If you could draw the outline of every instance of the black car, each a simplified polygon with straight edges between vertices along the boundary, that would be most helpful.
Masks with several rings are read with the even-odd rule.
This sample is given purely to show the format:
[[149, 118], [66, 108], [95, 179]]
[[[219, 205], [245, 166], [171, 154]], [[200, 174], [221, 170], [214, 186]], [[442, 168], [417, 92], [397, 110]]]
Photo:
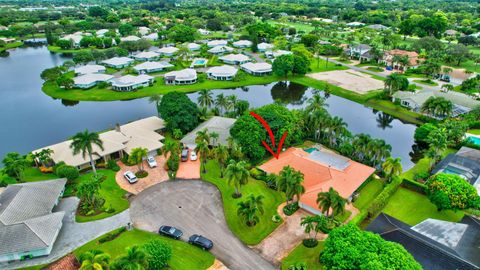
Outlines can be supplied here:
[[184, 233], [180, 230], [174, 227], [170, 226], [165, 226], [165, 225], [160, 227], [159, 232], [161, 234], [178, 240], [183, 234]]
[[188, 241], [189, 243], [200, 247], [204, 250], [210, 250], [213, 246], [213, 242], [210, 240], [200, 235], [195, 234], [191, 236], [190, 237]]

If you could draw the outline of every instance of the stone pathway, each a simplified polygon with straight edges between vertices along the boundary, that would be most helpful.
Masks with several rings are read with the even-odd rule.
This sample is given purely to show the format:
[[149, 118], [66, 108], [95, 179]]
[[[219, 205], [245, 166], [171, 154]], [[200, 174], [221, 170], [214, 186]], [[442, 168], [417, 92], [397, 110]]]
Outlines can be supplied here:
[[25, 261], [0, 264], [0, 269], [5, 270], [22, 268], [36, 265], [47, 264], [55, 261], [66, 255], [82, 245], [108, 232], [126, 225], [130, 222], [130, 214], [128, 209], [114, 216], [100, 220], [84, 223], [79, 223], [75, 222], [75, 213], [80, 199], [73, 197], [63, 198], [60, 203], [54, 210], [54, 212], [65, 211], [65, 216], [63, 220], [63, 225], [55, 243], [52, 251], [50, 255], [45, 257], [40, 257]]

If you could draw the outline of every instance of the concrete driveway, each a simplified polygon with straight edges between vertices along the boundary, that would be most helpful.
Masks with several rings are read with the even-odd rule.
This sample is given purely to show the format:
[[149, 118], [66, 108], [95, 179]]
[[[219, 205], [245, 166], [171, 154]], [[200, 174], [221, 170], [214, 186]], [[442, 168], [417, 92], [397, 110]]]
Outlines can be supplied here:
[[124, 174], [126, 171], [130, 171], [134, 173], [138, 171], [138, 165], [130, 166], [126, 165], [120, 161], [117, 163], [120, 167], [120, 170], [116, 174], [116, 182], [120, 187], [128, 192], [133, 194], [137, 194], [149, 187], [156, 184], [169, 179], [167, 172], [165, 169], [166, 158], [162, 155], [154, 156], [157, 163], [157, 167], [153, 168], [149, 167], [147, 162], [143, 160], [144, 169], [148, 172], [148, 176], [144, 178], [138, 179], [138, 183], [131, 184], [124, 178]]
[[199, 180], [174, 180], [160, 183], [145, 190], [137, 195], [131, 203], [130, 213], [134, 226], [144, 230], [156, 232], [161, 225], [172, 225], [182, 230], [184, 234], [183, 238], [185, 242], [191, 234], [200, 234], [214, 241], [214, 248], [210, 251], [230, 269], [249, 270], [264, 270], [275, 269], [273, 265], [264, 259], [258, 254], [245, 245], [232, 234], [227, 225], [225, 220], [220, 192], [215, 186], [207, 182]]

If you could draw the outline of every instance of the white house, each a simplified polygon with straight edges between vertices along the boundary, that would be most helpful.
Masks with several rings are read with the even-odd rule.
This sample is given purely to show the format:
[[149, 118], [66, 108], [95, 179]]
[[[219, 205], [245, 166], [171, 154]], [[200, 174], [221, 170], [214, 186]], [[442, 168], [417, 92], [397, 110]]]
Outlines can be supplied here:
[[80, 32], [76, 32], [76, 33], [63, 36], [63, 37], [59, 39], [64, 40], [68, 40], [72, 42], [73, 47], [77, 48], [80, 47], [80, 43], [83, 37], [83, 34]]
[[346, 51], [349, 56], [353, 58], [358, 59], [361, 61], [370, 61], [372, 57], [369, 52], [372, 48], [372, 47], [366, 44], [358, 44], [360, 45], [353, 46]]
[[143, 36], [144, 39], [152, 41], [155, 41], [159, 39], [159, 37], [158, 33], [153, 33]]
[[131, 36], [123, 37], [122, 36], [121, 41], [124, 42], [134, 42], [139, 40], [142, 39], [136, 36], [130, 35]]
[[211, 48], [218, 46], [225, 46], [229, 43], [228, 42], [227, 40], [212, 40], [207, 43], [207, 46]]
[[275, 51], [267, 51], [265, 52], [265, 56], [270, 59], [273, 59], [278, 57], [282, 55], [287, 55], [292, 54], [292, 52], [284, 50], [279, 50]]
[[138, 29], [139, 34], [142, 36], [144, 36], [148, 34], [149, 32], [150, 34], [150, 28], [142, 26], [141, 25]]
[[248, 40], [238, 40], [240, 41], [233, 42], [233, 46], [239, 48], [247, 48], [251, 46], [252, 44], [252, 42]]
[[86, 65], [75, 68], [74, 71], [75, 75], [82, 75], [96, 73], [103, 73], [107, 70], [106, 69], [104, 66], [98, 65]]
[[165, 56], [169, 56], [169, 57], [174, 55], [179, 49], [175, 47], [171, 46], [166, 46], [168, 47], [164, 47], [157, 50], [158, 53]]
[[126, 67], [130, 65], [134, 62], [134, 60], [128, 57], [115, 57], [102, 61], [102, 63], [108, 66], [118, 69]]
[[274, 46], [273, 45], [268, 43], [262, 42], [257, 45], [258, 51], [262, 52], [266, 52], [265, 51], [273, 49]]
[[209, 35], [210, 33], [211, 32], [205, 29], [198, 29], [198, 32], [202, 35]]
[[349, 27], [358, 27], [363, 26], [366, 24], [359, 22], [352, 22], [345, 24]]
[[217, 46], [208, 50], [209, 53], [214, 54], [220, 54], [232, 52], [234, 49], [228, 46]]
[[247, 56], [243, 54], [227, 54], [229, 55], [225, 55], [219, 58], [219, 60], [225, 63], [233, 65], [238, 65], [246, 63], [250, 61], [250, 58]]
[[107, 32], [109, 32], [109, 29], [101, 29], [96, 31], [96, 36], [99, 37], [104, 37]]
[[154, 60], [158, 58], [159, 58], [160, 54], [159, 54], [155, 52], [149, 51], [145, 51], [147, 52], [141, 52], [133, 56], [134, 59], [138, 61], [149, 61]]
[[112, 75], [97, 73], [90, 73], [73, 78], [74, 83], [74, 87], [83, 89], [87, 89], [92, 87], [96, 85], [101, 82], [109, 82], [114, 78]]
[[152, 62], [148, 61], [143, 63], [142, 63], [135, 66], [133, 68], [136, 72], [140, 74], [145, 73], [149, 73], [162, 71], [169, 68], [173, 67], [174, 65], [164, 61], [158, 62]]
[[164, 76], [165, 84], [171, 85], [186, 84], [192, 84], [196, 82], [197, 80], [197, 74], [196, 70], [192, 69], [183, 69], [183, 70], [167, 72]]
[[191, 51], [195, 51], [200, 50], [201, 47], [202, 46], [196, 43], [189, 43], [188, 45], [187, 43], [187, 48]]
[[148, 75], [142, 74], [137, 76], [131, 75], [126, 75], [112, 80], [112, 89], [118, 91], [122, 91], [122, 92], [135, 90], [136, 89], [140, 87], [146, 87], [150, 86], [153, 82], [154, 81], [154, 77]]
[[217, 66], [209, 68], [206, 73], [208, 78], [215, 80], [233, 80], [236, 75], [238, 71], [238, 69], [234, 67], [226, 65], [221, 65], [223, 66]]
[[258, 76], [268, 75], [272, 73], [272, 65], [267, 63], [253, 63], [250, 62], [243, 64], [239, 67], [243, 70], [248, 73], [253, 75]]

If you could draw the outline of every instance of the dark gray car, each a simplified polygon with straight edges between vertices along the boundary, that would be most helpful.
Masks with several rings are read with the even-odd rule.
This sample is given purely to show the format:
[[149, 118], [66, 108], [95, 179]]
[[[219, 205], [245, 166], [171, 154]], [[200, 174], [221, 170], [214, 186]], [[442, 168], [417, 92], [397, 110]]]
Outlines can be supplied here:
[[165, 225], [160, 227], [159, 232], [161, 234], [178, 240], [183, 234], [184, 233], [180, 230], [174, 227], [170, 226], [165, 226]]
[[191, 236], [190, 237], [188, 241], [189, 243], [200, 247], [204, 250], [210, 250], [213, 246], [213, 242], [210, 240], [200, 235], [195, 234]]

